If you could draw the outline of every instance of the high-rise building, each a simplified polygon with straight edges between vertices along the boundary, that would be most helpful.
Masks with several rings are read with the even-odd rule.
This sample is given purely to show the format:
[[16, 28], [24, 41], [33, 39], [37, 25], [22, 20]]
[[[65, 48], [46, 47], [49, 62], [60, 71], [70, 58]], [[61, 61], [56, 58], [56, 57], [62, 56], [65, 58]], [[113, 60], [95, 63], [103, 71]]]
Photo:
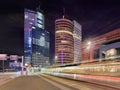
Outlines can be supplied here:
[[25, 9], [24, 14], [24, 55], [25, 63], [31, 63], [31, 59], [32, 49], [32, 26], [36, 26], [35, 25], [37, 21], [36, 20], [36, 12], [31, 10]]
[[74, 29], [73, 33], [74, 31], [74, 63], [79, 62], [80, 62], [80, 61], [82, 57], [81, 52], [82, 54], [81, 45], [82, 34], [81, 31], [81, 26], [77, 21], [73, 20]]
[[[111, 59], [115, 59], [115, 58], [120, 56], [120, 28], [116, 29], [112, 31], [102, 35], [92, 38], [88, 40], [83, 41], [82, 44], [82, 61], [92, 61], [96, 60], [100, 61], [98, 60]], [[88, 44], [88, 42], [91, 42], [91, 44]]]
[[65, 63], [69, 63], [73, 62], [74, 58], [74, 46], [73, 31], [73, 22], [71, 20], [63, 18], [59, 19], [58, 18], [55, 22], [55, 55], [57, 58], [55, 60], [56, 63], [61, 63], [61, 64]]
[[67, 18], [65, 14], [65, 11], [63, 17], [64, 18], [58, 19], [55, 21], [55, 63], [58, 64], [73, 63], [80, 62], [81, 58], [82, 58], [81, 55], [81, 39], [82, 35], [81, 34], [81, 26], [77, 21], [68, 19]]
[[43, 67], [45, 66], [49, 66], [49, 41], [50, 43], [49, 36], [49, 32], [46, 31], [37, 27], [34, 27], [32, 30], [32, 64], [35, 65], [39, 65]]
[[[25, 10], [25, 15], [24, 19], [25, 17], [24, 24], [24, 55], [25, 63], [29, 63], [30, 64], [32, 63], [34, 65], [38, 65], [45, 66], [45, 62], [47, 63], [46, 65], [49, 65], [49, 34], [48, 32], [44, 30], [44, 15], [42, 14], [40, 10], [34, 11], [26, 9]], [[46, 50], [46, 53], [42, 51]]]

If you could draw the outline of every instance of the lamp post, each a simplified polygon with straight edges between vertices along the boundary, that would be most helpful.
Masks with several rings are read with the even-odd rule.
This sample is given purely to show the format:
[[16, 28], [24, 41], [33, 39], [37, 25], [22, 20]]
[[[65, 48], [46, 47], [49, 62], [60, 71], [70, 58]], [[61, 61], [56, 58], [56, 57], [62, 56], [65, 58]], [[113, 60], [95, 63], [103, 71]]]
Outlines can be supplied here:
[[19, 56], [18, 59], [19, 57], [22, 61], [21, 64], [21, 75], [23, 75], [24, 67], [24, 56]]
[[24, 67], [24, 60], [23, 62], [24, 58], [25, 57], [21, 56], [22, 62], [22, 73], [23, 75]]
[[90, 40], [87, 44], [88, 54], [88, 62], [90, 62], [90, 51], [91, 47], [91, 43]]

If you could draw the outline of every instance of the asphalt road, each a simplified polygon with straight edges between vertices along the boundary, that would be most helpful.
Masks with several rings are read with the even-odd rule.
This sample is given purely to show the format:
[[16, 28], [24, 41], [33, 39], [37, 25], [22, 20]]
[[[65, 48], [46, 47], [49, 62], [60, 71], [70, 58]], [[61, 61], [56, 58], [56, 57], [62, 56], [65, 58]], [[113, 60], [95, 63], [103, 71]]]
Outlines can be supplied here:
[[[35, 76], [20, 76], [22, 77], [18, 77], [1, 86], [0, 85], [0, 90], [72, 90], [63, 86], [59, 86], [58, 83], [57, 85], [53, 85], [57, 83], [53, 83], [52, 84], [49, 82], [45, 80], [41, 77]], [[60, 88], [61, 87], [63, 88]]]
[[[73, 90], [77, 89], [75, 90], [120, 90], [120, 89], [109, 87], [102, 85], [100, 85], [92, 83], [82, 81], [78, 81], [64, 78], [56, 77], [49, 75], [43, 74], [39, 74], [42, 76], [46, 78], [48, 78], [53, 81], [55, 82], [55, 80], [58, 84], [58, 81], [61, 85], [61, 83], [65, 85], [70, 86], [72, 87], [71, 89]], [[65, 90], [67, 89], [62, 89]], [[72, 88], [75, 88], [73, 89]]]

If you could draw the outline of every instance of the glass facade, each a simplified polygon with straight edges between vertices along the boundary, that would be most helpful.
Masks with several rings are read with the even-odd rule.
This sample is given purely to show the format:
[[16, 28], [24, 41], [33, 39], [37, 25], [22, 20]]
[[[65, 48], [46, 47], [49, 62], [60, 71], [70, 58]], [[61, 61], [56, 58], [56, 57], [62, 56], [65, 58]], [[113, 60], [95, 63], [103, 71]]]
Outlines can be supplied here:
[[44, 15], [42, 13], [38, 12], [37, 12], [36, 16], [37, 14], [37, 21], [36, 26], [42, 29], [44, 29]]
[[74, 20], [73, 22], [74, 24], [74, 62], [80, 62], [82, 56], [81, 53], [82, 53], [81, 46], [82, 33], [81, 32], [81, 26], [78, 22]]
[[40, 65], [44, 63], [40, 63], [42, 62], [46, 62], [47, 63], [46, 65], [49, 65], [49, 34], [48, 32], [44, 30], [44, 16], [41, 12], [37, 11], [33, 11], [31, 10], [25, 9], [24, 16], [24, 55], [25, 63], [36, 65], [46, 66], [44, 65]]
[[42, 66], [42, 67], [50, 65], [49, 64], [49, 32], [46, 31], [42, 29], [35, 27], [36, 28], [32, 30], [32, 64], [34, 65], [38, 65]]
[[31, 59], [32, 49], [32, 26], [34, 25], [35, 26], [36, 19], [36, 15], [34, 11], [26, 9], [25, 8], [24, 17], [24, 58], [25, 56], [24, 60], [25, 58], [25, 63], [31, 63]]

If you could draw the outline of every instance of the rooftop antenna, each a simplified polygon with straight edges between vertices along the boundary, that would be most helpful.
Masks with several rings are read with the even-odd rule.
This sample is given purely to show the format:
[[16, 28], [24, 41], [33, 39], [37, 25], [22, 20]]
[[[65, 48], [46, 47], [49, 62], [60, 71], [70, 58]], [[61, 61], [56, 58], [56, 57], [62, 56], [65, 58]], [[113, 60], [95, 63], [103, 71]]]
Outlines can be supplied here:
[[40, 9], [40, 4], [38, 7], [39, 11]]
[[64, 20], [65, 16], [65, 8], [63, 8], [63, 15], [62, 17]]
[[40, 5], [35, 9], [40, 10]]

